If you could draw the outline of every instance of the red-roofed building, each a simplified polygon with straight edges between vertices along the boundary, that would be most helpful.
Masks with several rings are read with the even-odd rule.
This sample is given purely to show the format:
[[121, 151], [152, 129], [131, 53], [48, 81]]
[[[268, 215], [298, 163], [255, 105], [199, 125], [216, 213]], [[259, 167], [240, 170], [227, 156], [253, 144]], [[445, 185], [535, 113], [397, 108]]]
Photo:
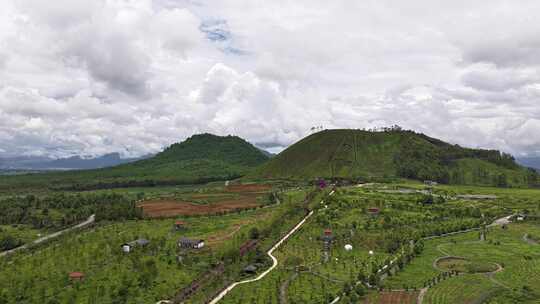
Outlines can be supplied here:
[[69, 274], [69, 278], [73, 281], [82, 281], [84, 278], [84, 274], [80, 272], [72, 272]]
[[372, 208], [368, 208], [368, 211], [367, 209], [368, 214], [372, 215], [373, 216], [378, 215], [380, 213], [380, 209], [375, 207], [370, 207]]

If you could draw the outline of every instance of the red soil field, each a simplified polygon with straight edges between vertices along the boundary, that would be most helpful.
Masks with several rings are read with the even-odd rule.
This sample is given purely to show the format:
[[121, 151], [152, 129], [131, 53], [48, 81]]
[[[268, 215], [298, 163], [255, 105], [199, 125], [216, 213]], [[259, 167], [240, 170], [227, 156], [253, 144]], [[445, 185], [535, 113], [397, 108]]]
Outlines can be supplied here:
[[389, 292], [388, 290], [384, 292], [380, 292], [377, 300], [370, 299], [366, 299], [365, 304], [416, 304], [419, 292], [394, 291]]
[[231, 201], [224, 201], [214, 204], [198, 205], [186, 202], [170, 200], [165, 200], [147, 201], [139, 205], [143, 210], [144, 215], [151, 217], [167, 217], [180, 215], [209, 214], [230, 211], [236, 209], [242, 209], [256, 207], [259, 205], [254, 199], [248, 198]]
[[198, 215], [211, 214], [230, 211], [236, 209], [245, 209], [260, 206], [256, 201], [256, 197], [244, 197], [240, 199], [224, 201], [216, 203], [200, 205], [186, 202], [171, 200], [156, 200], [146, 201], [139, 205], [143, 210], [144, 215], [150, 217], [168, 217], [180, 215]]
[[[148, 200], [138, 205], [143, 209], [144, 215], [150, 217], [169, 217], [181, 215], [197, 215], [212, 214], [231, 211], [237, 209], [243, 209], [255, 207], [261, 205], [257, 201], [258, 194], [269, 190], [272, 187], [268, 185], [255, 184], [239, 185], [236, 184], [227, 186], [222, 200], [208, 204], [194, 204], [190, 202], [167, 199], [159, 200]], [[219, 199], [219, 193], [213, 194], [194, 194], [192, 198], [215, 198]], [[239, 194], [240, 198], [231, 198], [231, 193], [235, 193]]]

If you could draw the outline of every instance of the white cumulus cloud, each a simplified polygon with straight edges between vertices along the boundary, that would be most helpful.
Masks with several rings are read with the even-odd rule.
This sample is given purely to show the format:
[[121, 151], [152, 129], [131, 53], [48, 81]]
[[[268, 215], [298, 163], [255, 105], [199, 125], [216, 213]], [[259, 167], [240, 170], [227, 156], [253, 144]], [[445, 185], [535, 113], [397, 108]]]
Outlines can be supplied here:
[[126, 0], [79, 0], [73, 1], [5, 0], [0, 5], [0, 156], [26, 154], [61, 156], [77, 153], [88, 155], [118, 152], [131, 156], [155, 152], [194, 133], [207, 132], [239, 135], [262, 147], [278, 150], [307, 135], [312, 126], [331, 128], [367, 128], [397, 124], [446, 140], [468, 146], [500, 149], [518, 155], [537, 154], [540, 150], [540, 75], [540, 25], [535, 14], [540, 8], [538, 1], [524, 0], [517, 4], [502, 0], [452, 1], [415, 0], [406, 2], [386, 1], [365, 2], [308, 0], [284, 1], [224, 0], [220, 1]]

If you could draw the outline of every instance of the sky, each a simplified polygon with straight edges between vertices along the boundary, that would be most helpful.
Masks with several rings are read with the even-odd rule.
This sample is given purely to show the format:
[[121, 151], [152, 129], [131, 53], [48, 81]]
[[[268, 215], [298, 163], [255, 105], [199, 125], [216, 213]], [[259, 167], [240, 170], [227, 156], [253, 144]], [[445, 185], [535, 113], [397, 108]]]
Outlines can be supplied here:
[[312, 127], [335, 128], [370, 128], [397, 125], [467, 147], [497, 149], [519, 156], [540, 156], [540, 2], [524, 0], [455, 1], [433, 0], [392, 1], [306, 0], [221, 0], [217, 1], [179, 0], [0, 0], [0, 157], [25, 155], [62, 157], [75, 154], [94, 155], [116, 152], [128, 157], [154, 153], [193, 134], [206, 132], [222, 135], [237, 135], [262, 148], [277, 152], [309, 134]]

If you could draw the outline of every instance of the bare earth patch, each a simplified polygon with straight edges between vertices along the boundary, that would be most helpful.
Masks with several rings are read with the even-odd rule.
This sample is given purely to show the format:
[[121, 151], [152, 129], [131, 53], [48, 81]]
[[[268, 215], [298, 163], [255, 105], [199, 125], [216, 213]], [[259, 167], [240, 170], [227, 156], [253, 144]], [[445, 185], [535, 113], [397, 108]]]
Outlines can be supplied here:
[[189, 198], [183, 200], [166, 199], [150, 200], [142, 202], [139, 206], [142, 207], [144, 215], [148, 217], [170, 217], [182, 215], [198, 215], [213, 214], [232, 211], [240, 209], [246, 209], [261, 206], [257, 199], [261, 194], [270, 190], [272, 186], [263, 184], [234, 184], [226, 187], [224, 193], [198, 194], [193, 194], [190, 198], [205, 199], [215, 199], [216, 201], [205, 204], [197, 204], [184, 200], [189, 200]]
[[255, 197], [244, 197], [238, 200], [222, 201], [217, 203], [200, 205], [186, 202], [171, 200], [156, 200], [146, 201], [139, 205], [143, 210], [144, 215], [150, 217], [168, 217], [182, 215], [199, 215], [212, 214], [231, 211], [238, 209], [243, 209], [256, 207], [260, 206]]
[[369, 299], [366, 299], [365, 304], [416, 304], [417, 302], [419, 292], [417, 291], [412, 292], [406, 291], [385, 291], [379, 293], [377, 297]]

